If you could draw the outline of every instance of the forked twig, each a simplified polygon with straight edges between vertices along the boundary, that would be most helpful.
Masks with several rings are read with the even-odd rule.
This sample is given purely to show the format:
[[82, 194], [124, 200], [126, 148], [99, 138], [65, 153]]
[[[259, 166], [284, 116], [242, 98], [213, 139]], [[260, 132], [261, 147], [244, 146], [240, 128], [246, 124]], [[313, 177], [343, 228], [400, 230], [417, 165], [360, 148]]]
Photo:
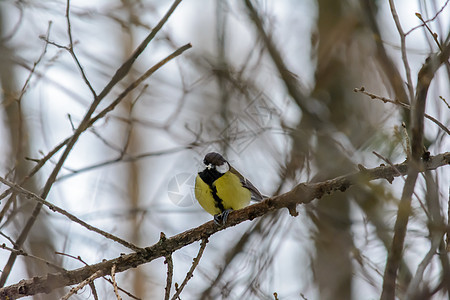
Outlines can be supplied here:
[[68, 293], [61, 298], [61, 300], [66, 300], [68, 299], [75, 294], [85, 286], [91, 283], [96, 279], [102, 275], [102, 273], [101, 271], [97, 271], [85, 280], [83, 281], [78, 285], [70, 290], [69, 293]]

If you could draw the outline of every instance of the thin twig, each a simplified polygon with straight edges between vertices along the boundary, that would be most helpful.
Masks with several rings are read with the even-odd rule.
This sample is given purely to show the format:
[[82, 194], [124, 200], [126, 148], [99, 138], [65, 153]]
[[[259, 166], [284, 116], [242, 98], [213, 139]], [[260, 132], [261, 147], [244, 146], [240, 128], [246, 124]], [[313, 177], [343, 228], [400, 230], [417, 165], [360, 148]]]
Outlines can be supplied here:
[[149, 69], [142, 75], [136, 80], [127, 87], [114, 101], [94, 117], [90, 119], [87, 125], [89, 127], [101, 118], [102, 118], [109, 112], [115, 108], [122, 100], [126, 96], [140, 84], [163, 66], [174, 58], [180, 55], [185, 51], [191, 48], [193, 46], [189, 43], [174, 51], [174, 52], [163, 59], [157, 63]]
[[[382, 166], [372, 169], [367, 169], [321, 182], [313, 183], [300, 183], [289, 192], [266, 199], [258, 203], [230, 213], [226, 224], [218, 227], [212, 220], [196, 228], [191, 229], [148, 247], [143, 251], [120, 256], [114, 259], [108, 260], [92, 265], [61, 273], [34, 277], [0, 289], [0, 297], [9, 297], [13, 299], [50, 291], [57, 288], [77, 283], [82, 281], [98, 271], [105, 275], [110, 273], [112, 265], [116, 264], [116, 272], [122, 272], [165, 256], [197, 241], [205, 239], [218, 232], [243, 222], [257, 218], [280, 209], [296, 207], [296, 205], [309, 203], [315, 199], [320, 199], [325, 195], [332, 194], [339, 191], [343, 192], [353, 185], [365, 184], [369, 181], [377, 179], [385, 179], [398, 176], [397, 171], [390, 166]], [[423, 166], [424, 170], [433, 170], [450, 164], [450, 152], [429, 157]], [[395, 168], [405, 175], [408, 171], [408, 163], [396, 164]], [[19, 291], [26, 291], [20, 294]]]
[[411, 29], [407, 32], [406, 31], [405, 36], [409, 35], [412, 32], [430, 22], [434, 21], [445, 8], [448, 4], [450, 0], [447, 0], [438, 12], [430, 19], [423, 21], [423, 24], [419, 25], [416, 26]]
[[121, 244], [126, 247], [135, 251], [140, 251], [143, 249], [133, 244], [122, 239], [109, 233], [104, 231], [89, 224], [76, 217], [65, 210], [43, 199], [37, 195], [19, 186], [0, 177], [0, 182], [10, 187], [17, 192], [22, 194], [27, 197], [32, 199], [43, 205], [47, 206], [51, 210], [57, 212], [65, 216], [72, 221], [84, 227], [89, 230], [97, 233], [103, 236], [108, 239], [112, 240]]
[[410, 283], [405, 295], [404, 299], [414, 299], [413, 296], [417, 294], [421, 285], [423, 281], [423, 275], [427, 266], [429, 265], [433, 257], [434, 257], [443, 237], [442, 234], [432, 237], [431, 245], [429, 250], [421, 262], [418, 266], [415, 274], [413, 278]]
[[[413, 192], [414, 195], [418, 201], [422, 209], [428, 218], [430, 218], [430, 215], [423, 202], [417, 194], [416, 192]], [[386, 158], [374, 151], [372, 151], [372, 153], [387, 163], [395, 169], [396, 169], [394, 164], [388, 159]], [[404, 176], [398, 171], [400, 170], [396, 170], [401, 177], [406, 183], [406, 180]]]
[[[158, 24], [140, 45], [129, 59], [120, 67], [111, 80], [105, 87], [99, 95], [94, 97], [93, 101], [80, 124], [72, 136], [68, 140], [64, 151], [53, 169], [44, 186], [41, 193], [40, 198], [45, 199], [49, 192], [70, 152], [71, 152], [76, 142], [82, 133], [90, 126], [91, 118], [101, 101], [118, 82], [127, 75], [137, 57], [142, 53], [149, 43], [166, 22], [181, 0], [176, 0], [168, 11]], [[43, 203], [37, 203], [31, 215], [26, 222], [15, 243], [15, 247], [20, 247], [24, 243], [42, 208]], [[12, 252], [0, 276], [0, 287], [4, 285], [11, 271], [17, 256]], [[163, 61], [160, 66], [156, 65], [139, 78], [144, 80], [168, 61]], [[123, 97], [129, 92], [136, 87], [132, 83], [119, 97]], [[67, 6], [66, 16], [69, 9], [70, 0], [67, 0]], [[108, 109], [102, 116], [98, 115], [96, 117], [101, 117], [109, 111]], [[190, 45], [180, 53], [190, 47]], [[69, 19], [67, 17], [69, 25], [70, 25]], [[138, 83], [139, 79], [134, 83]], [[114, 108], [118, 101], [114, 106], [110, 107]]]
[[90, 282], [92, 283], [89, 283], [89, 288], [90, 286], [94, 299], [94, 300], [98, 300], [99, 299], [98, 296], [97, 290], [96, 290], [94, 282]]
[[[46, 42], [45, 43], [43, 49], [40, 55], [36, 61], [34, 62], [29, 74], [21, 90], [20, 94], [17, 101], [21, 101], [22, 98], [25, 93], [34, 74], [37, 67], [47, 52], [48, 44], [50, 43]], [[48, 24], [48, 27], [47, 32], [44, 39], [48, 40], [50, 36], [50, 32], [52, 23], [51, 20]]]
[[165, 257], [165, 262], [163, 263], [167, 264], [167, 276], [165, 290], [165, 295], [164, 299], [167, 300], [170, 298], [170, 293], [172, 285], [173, 277], [173, 262], [172, 255], [170, 254]]
[[[74, 259], [79, 261], [85, 265], [86, 266], [90, 266], [79, 256], [75, 257], [75, 256], [65, 253], [59, 252], [55, 252], [55, 254], [63, 255]], [[131, 298], [135, 299], [140, 300], [140, 299], [129, 292], [118, 286], [117, 285], [117, 289], [124, 293]], [[114, 285], [111, 279], [107, 278], [106, 276], [102, 276], [103, 279], [112, 285]], [[95, 287], [90, 287], [93, 288], [94, 288], [95, 291]], [[92, 284], [93, 286], [93, 283]], [[94, 296], [95, 298], [95, 295]]]
[[[372, 34], [376, 47], [376, 54], [375, 56], [384, 73], [384, 78], [389, 81], [390, 85], [399, 101], [403, 103], [411, 103], [408, 97], [408, 93], [405, 88], [404, 81], [396, 65], [391, 57], [387, 53], [384, 43], [382, 39], [382, 34], [378, 25], [377, 17], [378, 13], [376, 7], [377, 6], [374, 1], [369, 0], [359, 1], [363, 5], [364, 11], [366, 14], [364, 18], [368, 21], [368, 24], [373, 34]], [[409, 118], [405, 114], [404, 117]]]
[[126, 76], [137, 58], [138, 58], [152, 40], [164, 25], [175, 10], [182, 0], [175, 0], [164, 16], [163, 16], [159, 22], [142, 42], [136, 49], [133, 53], [121, 66], [116, 72], [110, 81], [101, 92], [98, 97], [103, 99], [117, 83]]
[[68, 299], [75, 294], [85, 286], [91, 283], [96, 279], [101, 276], [102, 272], [99, 270], [83, 281], [78, 285], [70, 290], [69, 293], [68, 293], [61, 298], [61, 300], [66, 300]]
[[88, 87], [92, 94], [95, 100], [97, 97], [97, 95], [94, 89], [86, 75], [84, 69], [75, 53], [71, 27], [70, 16], [70, 0], [67, 0], [66, 10], [67, 32], [69, 39], [69, 45], [68, 50], [75, 62], [78, 68], [85, 83]]
[[395, 300], [395, 288], [398, 268], [402, 255], [408, 221], [411, 211], [411, 201], [418, 173], [423, 170], [423, 165], [426, 161], [422, 159], [423, 152], [424, 118], [425, 107], [428, 90], [435, 73], [441, 65], [447, 61], [450, 55], [450, 44], [447, 44], [439, 54], [435, 54], [430, 56], [423, 65], [418, 74], [416, 93], [411, 112], [411, 130], [412, 134], [411, 143], [411, 157], [408, 162], [407, 178], [403, 189], [396, 220], [394, 227], [394, 234], [391, 247], [389, 251], [383, 278], [383, 290], [381, 296], [382, 300]]
[[439, 97], [446, 105], [448, 109], [450, 109], [450, 105], [446, 100], [444, 97], [440, 96]]
[[[43, 49], [40, 55], [37, 60], [33, 63], [33, 67], [31, 68], [28, 76], [23, 86], [22, 87], [20, 94], [17, 100], [20, 103], [25, 93], [26, 92], [32, 78], [35, 73], [37, 67], [44, 57], [47, 52], [48, 44], [50, 43], [46, 42], [45, 43]], [[0, 223], [9, 208], [15, 197], [11, 196], [7, 201], [0, 213]], [[47, 32], [44, 39], [48, 40], [50, 36], [50, 34], [52, 22], [50, 21], [48, 24]], [[8, 188], [7, 190], [3, 192], [0, 196], [0, 201], [4, 198], [11, 192]]]
[[305, 112], [307, 112], [312, 118], [316, 114], [311, 113], [311, 109], [306, 104], [307, 99], [300, 87], [300, 84], [293, 74], [288, 69], [284, 60], [282, 56], [276, 47], [274, 42], [264, 29], [263, 20], [253, 5], [251, 0], [244, 0], [245, 4], [247, 8], [249, 16], [256, 28], [263, 41], [266, 48], [269, 53], [271, 58], [275, 65], [284, 83], [289, 94], [300, 108]]
[[114, 291], [114, 292], [116, 296], [117, 300], [122, 300], [122, 299], [118, 292], [118, 288], [115, 277], [116, 265], [113, 265], [111, 269], [111, 279], [113, 283]]
[[[397, 105], [398, 105], [409, 110], [411, 109], [411, 106], [405, 103], [395, 100], [394, 100], [368, 92], [366, 91], [364, 87], [360, 87], [362, 88], [356, 88], [355, 87], [354, 92], [359, 92], [368, 96], [372, 99], [375, 99], [383, 101], [385, 103], [391, 103]], [[424, 116], [428, 119], [433, 122], [449, 135], [450, 135], [450, 130], [444, 125], [439, 121], [433, 117], [425, 113]]]
[[193, 277], [193, 273], [196, 268], [198, 265], [205, 249], [208, 242], [208, 238], [204, 239], [203, 239], [200, 246], [199, 251], [197, 255], [194, 259], [192, 264], [181, 285], [176, 289], [176, 293], [173, 295], [172, 300], [177, 300], [184, 288], [187, 284], [189, 280]]
[[39, 257], [29, 254], [20, 248], [19, 250], [6, 246], [6, 244], [4, 243], [0, 245], [0, 248], [8, 251], [16, 253], [16, 255], [21, 256], [28, 257], [38, 261], [52, 267], [56, 270], [62, 272], [66, 270], [60, 266], [56, 265], [51, 262]]
[[414, 98], [414, 89], [412, 81], [411, 72], [409, 64], [407, 57], [406, 46], [406, 36], [401, 26], [401, 24], [395, 7], [394, 0], [389, 0], [390, 9], [396, 26], [400, 36], [401, 48], [402, 58], [406, 74], [406, 76], [408, 87], [407, 86], [409, 93], [409, 102], [411, 103]]
[[446, 251], [449, 252], [450, 252], [450, 187], [449, 185], [448, 192], [448, 197], [447, 208], [448, 206], [447, 213], [447, 224], [446, 241]]
[[436, 32], [435, 34], [423, 19], [420, 13], [416, 13], [416, 15], [422, 22], [424, 27], [426, 28], [433, 38], [433, 39], [437, 45], [440, 50], [442, 51], [442, 47], [438, 39], [438, 36]]

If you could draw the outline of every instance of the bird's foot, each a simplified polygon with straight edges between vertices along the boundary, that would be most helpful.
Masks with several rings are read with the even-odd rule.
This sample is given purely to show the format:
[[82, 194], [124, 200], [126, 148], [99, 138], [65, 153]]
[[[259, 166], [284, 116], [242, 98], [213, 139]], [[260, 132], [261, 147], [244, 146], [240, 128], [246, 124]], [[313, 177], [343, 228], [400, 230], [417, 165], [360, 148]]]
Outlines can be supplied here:
[[233, 209], [228, 209], [219, 214], [214, 215], [214, 223], [219, 226], [224, 225], [225, 225], [229, 214], [232, 210]]

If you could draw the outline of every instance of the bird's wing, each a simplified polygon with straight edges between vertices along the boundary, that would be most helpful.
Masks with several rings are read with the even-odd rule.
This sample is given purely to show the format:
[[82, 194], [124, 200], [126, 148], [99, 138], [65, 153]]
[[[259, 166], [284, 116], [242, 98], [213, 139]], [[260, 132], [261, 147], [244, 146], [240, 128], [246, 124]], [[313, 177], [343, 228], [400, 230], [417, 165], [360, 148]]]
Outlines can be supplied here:
[[231, 166], [230, 167], [230, 171], [238, 176], [240, 179], [242, 186], [250, 190], [252, 196], [252, 200], [257, 201], [261, 201], [265, 198], [251, 182], [243, 176], [235, 169]]

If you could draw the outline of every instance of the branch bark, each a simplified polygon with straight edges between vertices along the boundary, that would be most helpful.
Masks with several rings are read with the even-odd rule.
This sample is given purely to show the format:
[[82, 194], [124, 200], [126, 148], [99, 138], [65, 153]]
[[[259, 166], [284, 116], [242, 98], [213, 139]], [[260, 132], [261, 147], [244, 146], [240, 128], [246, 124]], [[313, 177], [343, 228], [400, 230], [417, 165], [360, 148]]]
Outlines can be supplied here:
[[450, 51], [450, 43], [448, 43], [440, 53], [429, 56], [418, 74], [418, 79], [415, 97], [411, 112], [411, 132], [412, 132], [410, 161], [408, 167], [407, 178], [403, 190], [401, 199], [398, 210], [397, 219], [394, 228], [394, 235], [391, 248], [389, 252], [383, 279], [383, 290], [381, 296], [382, 300], [395, 300], [395, 286], [400, 259], [401, 259], [408, 221], [411, 211], [411, 199], [414, 189], [417, 177], [422, 168], [422, 163], [421, 158], [424, 151], [423, 139], [424, 133], [424, 119], [426, 99], [429, 87], [434, 76], [439, 67], [449, 59]]
[[[77, 128], [71, 138], [67, 139], [66, 147], [47, 180], [40, 195], [41, 199], [46, 199], [60, 171], [80, 136], [88, 129], [91, 124], [92, 120], [97, 121], [92, 116], [100, 103], [117, 83], [127, 75], [133, 64], [139, 55], [143, 52], [150, 42], [166, 22], [175, 9], [182, 0], [175, 0], [165, 15], [139, 46], [132, 55], [117, 71], [110, 81], [97, 97], [89, 83], [89, 86], [94, 95], [94, 98], [88, 110]], [[14, 248], [19, 250], [27, 238], [42, 208], [42, 203], [37, 203], [26, 223], [15, 242]], [[10, 256], [0, 276], [0, 286], [4, 286], [18, 255], [14, 251]], [[69, 18], [70, 0], [67, 1], [66, 15], [70, 40], [71, 42], [70, 23]], [[69, 48], [72, 55], [75, 59], [83, 74], [83, 78], [87, 81], [81, 66], [73, 51], [73, 44], [71, 43]], [[139, 78], [144, 80], [160, 67], [157, 64], [155, 69], [152, 68]], [[120, 95], [126, 95], [130, 90], [136, 87], [132, 85]], [[181, 53], [185, 50], [191, 47], [190, 44], [183, 47]], [[161, 66], [171, 59], [160, 61]]]
[[[300, 183], [287, 193], [267, 199], [264, 201], [230, 213], [226, 225], [218, 227], [212, 220], [196, 228], [191, 229], [167, 239], [162, 239], [155, 244], [140, 251], [118, 257], [92, 265], [69, 271], [49, 274], [26, 280], [22, 280], [18, 283], [0, 289], [0, 298], [6, 298], [15, 299], [40, 293], [49, 293], [55, 289], [80, 283], [96, 273], [100, 276], [109, 275], [112, 267], [116, 264], [116, 273], [122, 272], [161, 257], [165, 257], [177, 250], [195, 242], [208, 238], [215, 233], [248, 220], [252, 220], [279, 209], [287, 207], [291, 214], [295, 215], [296, 205], [308, 203], [315, 199], [319, 199], [324, 195], [339, 191], [343, 192], [353, 185], [362, 184], [375, 179], [385, 179], [391, 182], [396, 177], [407, 174], [408, 170], [408, 162], [391, 166], [382, 166], [371, 169], [360, 168], [360, 171], [318, 183]], [[450, 151], [431, 157], [423, 163], [422, 171], [435, 169], [450, 164]]]

